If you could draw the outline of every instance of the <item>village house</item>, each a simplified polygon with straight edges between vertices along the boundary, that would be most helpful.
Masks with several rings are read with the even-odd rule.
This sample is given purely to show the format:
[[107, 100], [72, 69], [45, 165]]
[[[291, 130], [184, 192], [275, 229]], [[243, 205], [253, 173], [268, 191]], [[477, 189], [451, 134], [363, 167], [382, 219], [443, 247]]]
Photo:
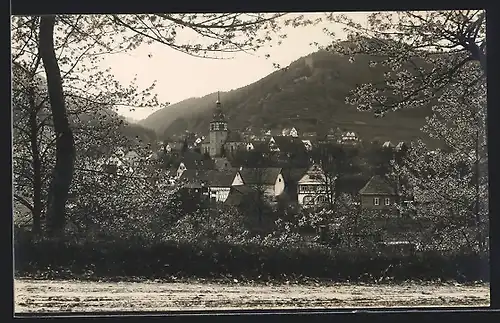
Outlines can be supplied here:
[[183, 187], [192, 190], [206, 190], [211, 201], [216, 202], [225, 202], [229, 195], [231, 187], [236, 186], [245, 185], [238, 170], [228, 170], [224, 171], [214, 170], [186, 170], [182, 175], [180, 179], [183, 183]]
[[285, 167], [306, 167], [309, 163], [309, 159], [306, 147], [304, 143], [301, 139], [290, 136], [274, 136], [268, 141], [269, 150], [272, 154], [271, 155], [273, 161], [278, 165]]
[[311, 140], [309, 139], [302, 139], [302, 141], [307, 152], [308, 151], [312, 151], [313, 148], [313, 144]]
[[299, 137], [299, 133], [297, 128], [293, 127], [291, 128], [284, 128], [281, 133], [282, 136], [288, 136], [295, 137], [295, 138]]
[[261, 133], [263, 136], [264, 137], [269, 137], [267, 138], [274, 136], [282, 135], [282, 130], [281, 130], [274, 128], [272, 129], [262, 130]]
[[327, 132], [322, 134], [323, 135], [318, 135], [318, 143], [320, 144], [341, 143], [341, 141], [343, 133], [341, 129], [339, 128], [330, 128]]
[[348, 131], [344, 133], [341, 138], [341, 143], [347, 145], [355, 145], [359, 142], [359, 138], [358, 137], [355, 133], [351, 131]]
[[279, 152], [285, 154], [289, 157], [291, 157], [290, 154], [296, 154], [305, 153], [306, 149], [304, 142], [298, 138], [290, 136], [274, 136], [270, 138], [268, 143], [270, 151], [275, 152]]
[[391, 141], [385, 141], [382, 146], [384, 148], [394, 148], [394, 146]]
[[276, 200], [276, 197], [280, 196], [283, 192], [285, 187], [285, 183], [284, 178], [282, 172], [282, 168], [242, 168], [240, 171], [241, 176], [245, 185], [246, 185], [257, 191], [261, 191], [264, 195], [274, 201]]
[[359, 192], [361, 203], [361, 207], [366, 209], [370, 209], [387, 210], [392, 209], [397, 201], [397, 194], [393, 185], [385, 178], [379, 175], [373, 176]]
[[400, 151], [406, 148], [406, 146], [407, 146], [405, 142], [402, 141], [398, 143], [395, 148], [396, 151]]
[[128, 172], [133, 172], [133, 170], [140, 160], [140, 157], [138, 153], [132, 150], [125, 153], [123, 148], [118, 148], [109, 158], [103, 159], [100, 162], [105, 172], [116, 174], [120, 168]]
[[267, 141], [261, 140], [254, 140], [252, 141], [247, 143], [246, 146], [246, 150], [249, 151], [253, 151], [258, 152], [265, 153], [269, 152], [269, 146]]
[[201, 154], [191, 151], [186, 151], [180, 158], [176, 168], [176, 178], [180, 178], [184, 171], [189, 170], [211, 170], [215, 169], [214, 161], [206, 158]]
[[310, 207], [325, 204], [328, 200], [326, 182], [326, 177], [323, 171], [319, 165], [313, 164], [303, 175], [298, 182], [297, 187], [297, 199], [300, 206], [306, 207]]

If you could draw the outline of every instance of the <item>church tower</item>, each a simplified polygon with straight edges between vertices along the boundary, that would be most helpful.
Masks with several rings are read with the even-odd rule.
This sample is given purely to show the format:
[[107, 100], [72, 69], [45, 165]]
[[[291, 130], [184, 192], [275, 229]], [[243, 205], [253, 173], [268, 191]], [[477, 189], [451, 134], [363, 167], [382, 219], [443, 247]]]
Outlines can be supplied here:
[[216, 108], [213, 117], [212, 121], [210, 123], [210, 130], [209, 134], [210, 144], [210, 149], [209, 154], [212, 158], [215, 157], [221, 157], [223, 150], [223, 145], [225, 144], [228, 134], [228, 129], [226, 120], [222, 110], [220, 99], [220, 95], [218, 91], [218, 97], [216, 103]]

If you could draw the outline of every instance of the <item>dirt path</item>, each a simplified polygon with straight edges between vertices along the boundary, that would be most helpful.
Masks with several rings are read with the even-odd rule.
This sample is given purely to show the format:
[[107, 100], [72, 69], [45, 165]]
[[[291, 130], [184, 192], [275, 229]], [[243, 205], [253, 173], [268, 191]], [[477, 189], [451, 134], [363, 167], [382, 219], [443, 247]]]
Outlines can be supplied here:
[[369, 285], [329, 284], [308, 286], [292, 285], [267, 286], [263, 285], [236, 285], [209, 283], [189, 283], [125, 282], [111, 283], [103, 282], [64, 281], [28, 280], [15, 280], [15, 312], [48, 312], [71, 311], [79, 312], [110, 311], [159, 311], [189, 309], [203, 309], [298, 308], [357, 307], [446, 306], [489, 306], [489, 285], [462, 286], [457, 284], [429, 285], [408, 284], [404, 285]]

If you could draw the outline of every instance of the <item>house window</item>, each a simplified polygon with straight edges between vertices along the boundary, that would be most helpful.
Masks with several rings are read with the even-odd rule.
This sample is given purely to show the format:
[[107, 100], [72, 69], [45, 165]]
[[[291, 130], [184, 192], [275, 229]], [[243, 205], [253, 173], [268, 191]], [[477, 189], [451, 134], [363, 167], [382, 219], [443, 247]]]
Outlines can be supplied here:
[[305, 196], [303, 199], [303, 204], [306, 205], [310, 205], [314, 204], [314, 197], [312, 196]]
[[380, 204], [380, 200], [377, 196], [376, 198], [374, 198], [373, 202], [375, 206], [381, 205]]
[[281, 178], [278, 178], [278, 182], [281, 182]]
[[390, 198], [385, 198], [384, 203], [387, 207], [388, 206], [390, 205]]
[[327, 199], [326, 196], [322, 195], [321, 195], [317, 197], [317, 202], [318, 204], [322, 204], [326, 203]]

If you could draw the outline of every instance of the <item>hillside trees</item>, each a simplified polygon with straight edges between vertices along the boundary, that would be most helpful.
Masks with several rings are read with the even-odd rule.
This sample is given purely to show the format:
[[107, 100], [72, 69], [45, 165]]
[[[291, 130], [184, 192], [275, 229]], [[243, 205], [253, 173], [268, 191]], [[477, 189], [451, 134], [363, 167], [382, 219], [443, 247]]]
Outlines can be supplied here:
[[460, 73], [473, 69], [479, 69], [483, 73], [474, 73], [475, 78], [468, 80], [471, 84], [486, 80], [486, 16], [484, 10], [450, 10], [448, 11], [428, 11], [378, 12], [370, 14], [368, 18], [368, 25], [365, 27], [344, 15], [329, 14], [327, 20], [344, 25], [350, 41], [348, 45], [336, 42], [327, 49], [350, 56], [355, 60], [357, 55], [366, 54], [375, 57], [371, 65], [380, 64], [388, 68], [389, 72], [385, 73], [383, 82], [379, 84], [368, 83], [360, 85], [345, 101], [363, 110], [372, 110], [380, 112], [416, 107], [435, 102], [448, 87], [452, 86], [460, 77]]
[[[55, 153], [56, 159], [52, 174], [48, 197], [48, 234], [53, 235], [61, 235], [64, 228], [66, 215], [66, 203], [74, 172], [75, 152], [73, 133], [68, 120], [66, 98], [75, 97], [85, 100], [88, 104], [95, 103], [112, 108], [123, 106], [132, 108], [161, 105], [151, 92], [154, 86], [141, 90], [133, 83], [125, 87], [114, 79], [110, 70], [102, 71], [98, 64], [104, 55], [132, 50], [143, 44], [158, 42], [189, 55], [213, 58], [218, 53], [244, 51], [260, 48], [263, 44], [271, 40], [280, 28], [275, 19], [284, 14], [251, 14], [231, 13], [229, 14], [153, 14], [131, 15], [69, 15], [14, 17], [11, 22], [12, 36], [12, 62], [27, 69], [34, 75], [44, 70], [47, 80], [47, 88], [48, 98], [44, 100], [49, 103], [56, 145]], [[195, 43], [177, 36], [185, 29], [203, 39]], [[289, 23], [300, 24], [300, 18], [290, 19]]]

